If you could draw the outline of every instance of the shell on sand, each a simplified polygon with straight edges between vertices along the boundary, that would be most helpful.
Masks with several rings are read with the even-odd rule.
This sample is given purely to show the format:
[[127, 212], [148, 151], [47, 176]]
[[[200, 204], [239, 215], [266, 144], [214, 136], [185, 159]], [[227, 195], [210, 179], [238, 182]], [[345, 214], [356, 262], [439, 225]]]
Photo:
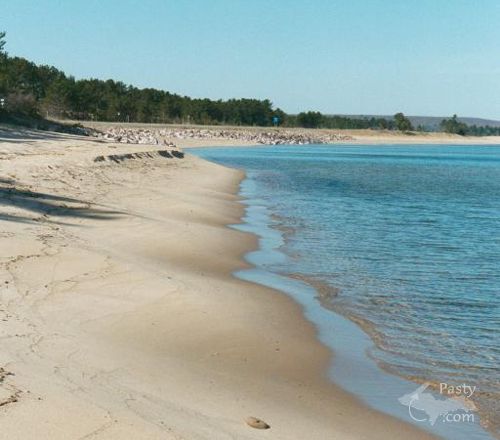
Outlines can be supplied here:
[[270, 425], [258, 418], [254, 417], [249, 417], [244, 421], [251, 427], [257, 429], [270, 429]]

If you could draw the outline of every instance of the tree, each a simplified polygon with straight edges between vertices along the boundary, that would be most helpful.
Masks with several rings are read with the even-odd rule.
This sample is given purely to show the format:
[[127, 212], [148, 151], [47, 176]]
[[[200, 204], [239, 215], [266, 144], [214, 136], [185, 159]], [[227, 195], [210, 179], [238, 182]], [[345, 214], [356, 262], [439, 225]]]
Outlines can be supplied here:
[[3, 53], [3, 49], [6, 43], [5, 39], [6, 33], [4, 32], [0, 32], [0, 53]]
[[12, 92], [7, 96], [6, 101], [6, 108], [7, 112], [29, 116], [37, 116], [37, 108], [36, 101], [35, 97], [31, 94], [24, 93], [18, 92]]
[[[269, 99], [241, 99], [217, 100], [194, 98], [156, 89], [142, 89], [113, 80], [85, 79], [77, 80], [54, 67], [45, 65], [38, 65], [23, 58], [9, 55], [4, 51], [6, 32], [0, 32], [0, 96], [4, 101], [2, 116], [7, 113], [34, 116], [51, 116], [83, 120], [94, 120], [140, 122], [153, 122], [205, 124], [215, 124], [271, 126], [274, 118], [279, 118], [281, 127], [294, 127], [344, 129], [380, 129], [408, 131], [413, 129], [409, 119], [402, 113], [395, 114], [394, 118], [368, 117], [353, 117], [334, 115], [326, 115], [313, 111], [303, 112], [297, 115], [290, 115], [275, 107]], [[486, 135], [499, 135], [500, 127], [476, 126], [468, 126], [458, 121], [455, 114], [451, 119], [441, 121], [442, 130], [452, 133], [481, 136]]]
[[410, 120], [402, 113], [400, 112], [394, 115], [394, 119], [396, 127], [397, 130], [405, 132], [414, 130]]
[[440, 126], [442, 130], [448, 133], [461, 135], [463, 136], [468, 134], [469, 128], [465, 123], [458, 121], [458, 117], [455, 113], [451, 119], [446, 119], [441, 121]]
[[318, 128], [322, 124], [323, 120], [323, 115], [319, 112], [307, 111], [309, 112], [302, 112], [297, 115], [297, 123], [300, 127], [311, 128]]
[[[5, 61], [7, 56], [3, 50], [6, 43], [5, 38], [6, 32], [0, 32], [0, 98], [4, 99], [5, 94], [7, 89], [6, 72], [6, 65]], [[2, 111], [2, 108], [0, 108], [0, 111]]]
[[45, 96], [41, 102], [41, 108], [47, 116], [58, 118], [63, 118], [69, 109], [71, 98], [71, 83], [66, 79], [54, 80], [49, 84], [45, 91]]

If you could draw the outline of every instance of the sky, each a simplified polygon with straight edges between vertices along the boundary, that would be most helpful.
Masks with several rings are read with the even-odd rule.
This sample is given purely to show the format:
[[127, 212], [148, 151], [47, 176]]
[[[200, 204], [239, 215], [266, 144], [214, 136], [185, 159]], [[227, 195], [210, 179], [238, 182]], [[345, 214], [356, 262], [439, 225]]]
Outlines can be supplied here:
[[444, 116], [453, 115], [500, 119], [500, 0], [136, 0], [0, 0], [0, 29], [7, 32], [7, 52], [39, 63], [53, 65], [78, 78], [110, 78], [140, 87], [154, 87], [189, 96], [222, 99], [241, 97], [269, 99], [277, 106], [290, 113], [313, 110], [329, 114], [370, 114], [389, 115], [401, 111], [409, 115]]

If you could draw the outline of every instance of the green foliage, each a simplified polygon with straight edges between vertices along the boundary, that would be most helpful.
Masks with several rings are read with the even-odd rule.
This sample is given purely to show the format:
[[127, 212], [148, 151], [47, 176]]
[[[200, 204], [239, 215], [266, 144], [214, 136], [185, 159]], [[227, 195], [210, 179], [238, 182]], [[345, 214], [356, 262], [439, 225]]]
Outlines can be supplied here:
[[475, 136], [500, 136], [500, 127], [482, 126], [478, 126], [474, 125], [470, 126], [464, 123], [459, 121], [456, 114], [449, 119], [445, 119], [441, 121], [440, 126], [443, 131], [452, 134]]
[[474, 136], [500, 136], [500, 127], [494, 127], [486, 125], [487, 126], [481, 126], [473, 125], [471, 126], [467, 126], [467, 135]]
[[274, 115], [279, 116], [281, 121], [286, 121], [286, 115], [281, 109], [275, 109], [269, 100], [245, 99], [232, 99], [227, 101], [203, 99], [194, 99], [151, 88], [141, 89], [113, 80], [104, 81], [95, 79], [76, 80], [53, 67], [47, 66], [39, 66], [22, 58], [5, 56], [0, 68], [0, 95], [5, 97], [9, 111], [26, 113], [38, 110], [46, 117], [67, 118], [82, 120], [98, 120], [155, 123], [185, 123], [271, 126]]
[[440, 126], [442, 130], [448, 133], [462, 135], [466, 135], [468, 131], [468, 127], [465, 123], [459, 122], [456, 113], [452, 118], [443, 120], [441, 121]]
[[5, 39], [6, 33], [4, 32], [0, 32], [0, 53], [3, 53], [3, 50], [6, 43]]
[[395, 125], [397, 130], [405, 132], [414, 130], [410, 120], [402, 113], [400, 112], [394, 115], [394, 119]]
[[[410, 121], [402, 112], [395, 115], [394, 120], [374, 117], [367, 118], [326, 115], [313, 111], [303, 112], [296, 115], [289, 115], [279, 108], [274, 108], [270, 100], [246, 99], [231, 99], [226, 101], [205, 99], [196, 99], [150, 88], [141, 89], [113, 80], [84, 79], [78, 80], [51, 66], [37, 65], [23, 58], [10, 56], [3, 50], [5, 46], [5, 32], [0, 32], [0, 97], [5, 98], [5, 107], [1, 112], [33, 117], [39, 114], [47, 117], [83, 120], [98, 120], [116, 122], [177, 123], [272, 126], [273, 117], [278, 116], [281, 126], [290, 127], [323, 128], [337, 129], [414, 130]], [[442, 121], [441, 126], [443, 130], [452, 133], [476, 135], [500, 135], [500, 128], [468, 126], [458, 121], [456, 115], [452, 119]], [[421, 125], [418, 130], [426, 130]]]
[[319, 112], [307, 111], [309, 112], [303, 112], [298, 114], [296, 120], [298, 126], [308, 128], [316, 128], [320, 127], [323, 121], [323, 115]]
[[339, 129], [355, 129], [394, 130], [394, 122], [383, 118], [377, 118], [373, 117], [369, 118], [354, 118], [342, 116], [324, 116], [322, 125], [324, 128]]

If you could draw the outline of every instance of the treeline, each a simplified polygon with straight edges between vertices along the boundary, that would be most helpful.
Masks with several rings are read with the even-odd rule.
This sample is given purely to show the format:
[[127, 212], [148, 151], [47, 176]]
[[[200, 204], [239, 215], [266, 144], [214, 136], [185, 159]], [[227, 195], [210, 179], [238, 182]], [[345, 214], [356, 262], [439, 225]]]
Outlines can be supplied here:
[[231, 99], [226, 101], [205, 99], [196, 99], [150, 88], [140, 89], [118, 81], [91, 79], [77, 80], [52, 66], [38, 65], [23, 58], [10, 56], [2, 50], [5, 43], [5, 34], [0, 32], [0, 98], [4, 99], [3, 110], [33, 116], [39, 114], [46, 117], [66, 119], [155, 123], [187, 123], [210, 124], [251, 125], [266, 126], [271, 124], [276, 116], [280, 122], [287, 117], [282, 110], [274, 108], [270, 100], [244, 99]]
[[274, 116], [283, 118], [284, 112], [274, 108], [269, 100], [243, 99], [232, 99], [227, 101], [203, 99], [194, 99], [151, 88], [141, 89], [111, 80], [106, 81], [94, 79], [76, 80], [51, 66], [38, 66], [22, 58], [3, 56], [0, 68], [0, 94], [5, 100], [4, 107], [9, 111], [33, 115], [40, 114], [44, 116], [65, 119], [157, 123], [175, 123], [188, 122], [202, 124], [271, 125]]
[[[289, 127], [348, 129], [398, 130], [408, 132], [415, 130], [408, 118], [401, 113], [397, 113], [393, 118], [357, 118], [327, 115], [312, 111], [291, 115], [287, 114], [278, 108], [274, 108], [270, 100], [246, 99], [215, 100], [205, 99], [195, 99], [160, 90], [149, 88], [142, 89], [113, 80], [84, 79], [78, 80], [51, 66], [38, 65], [23, 58], [10, 56], [4, 51], [5, 41], [5, 33], [0, 32], [0, 118], [4, 115], [25, 115], [31, 117], [119, 122], [164, 123], [183, 123], [223, 125], [265, 126], [278, 125]], [[450, 133], [477, 135], [499, 134], [499, 128], [470, 126], [460, 123], [455, 116], [449, 120], [444, 120], [441, 125], [442, 129]], [[417, 130], [425, 131], [425, 127], [417, 127]]]
[[402, 113], [398, 113], [391, 119], [370, 117], [372, 118], [353, 118], [344, 116], [332, 115], [324, 115], [319, 112], [310, 111], [300, 113], [295, 116], [288, 116], [288, 122], [290, 126], [296, 126], [310, 128], [350, 129], [361, 129], [390, 130], [411, 131], [415, 129], [408, 118]]
[[448, 133], [456, 134], [464, 136], [466, 135], [473, 136], [500, 136], [500, 127], [470, 125], [468, 125], [459, 121], [456, 113], [452, 118], [441, 121], [440, 126], [441, 130]]

